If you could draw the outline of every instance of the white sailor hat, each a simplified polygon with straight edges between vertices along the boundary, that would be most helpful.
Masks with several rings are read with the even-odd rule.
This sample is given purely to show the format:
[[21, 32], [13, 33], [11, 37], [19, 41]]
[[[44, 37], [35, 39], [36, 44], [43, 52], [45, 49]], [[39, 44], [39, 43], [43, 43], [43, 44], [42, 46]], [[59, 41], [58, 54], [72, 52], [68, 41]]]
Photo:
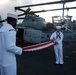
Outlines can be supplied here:
[[56, 29], [61, 29], [61, 26], [56, 26]]
[[10, 13], [9, 14], [8, 12], [7, 17], [15, 18], [14, 19], [18, 20], [18, 16], [14, 14]]

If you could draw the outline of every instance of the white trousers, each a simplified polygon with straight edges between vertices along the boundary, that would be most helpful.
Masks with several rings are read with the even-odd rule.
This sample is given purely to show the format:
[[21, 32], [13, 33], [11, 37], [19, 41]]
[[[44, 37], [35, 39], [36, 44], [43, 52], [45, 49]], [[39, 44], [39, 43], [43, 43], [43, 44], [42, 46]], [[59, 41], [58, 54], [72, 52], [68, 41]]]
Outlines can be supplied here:
[[62, 45], [56, 45], [55, 44], [54, 49], [56, 60], [56, 62], [54, 63], [59, 64], [63, 64], [64, 63], [63, 60], [63, 52]]
[[1, 66], [0, 68], [0, 75], [1, 75]]
[[16, 66], [14, 65], [10, 65], [12, 66], [1, 67], [1, 74], [0, 75], [16, 75], [17, 71], [16, 73]]

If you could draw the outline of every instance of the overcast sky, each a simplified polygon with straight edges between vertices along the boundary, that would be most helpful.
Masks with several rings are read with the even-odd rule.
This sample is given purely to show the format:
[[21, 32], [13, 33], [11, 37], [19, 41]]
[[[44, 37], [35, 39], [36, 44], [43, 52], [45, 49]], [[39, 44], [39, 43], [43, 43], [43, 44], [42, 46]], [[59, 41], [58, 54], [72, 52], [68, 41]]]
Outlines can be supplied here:
[[[35, 4], [42, 3], [56, 1], [60, 1], [58, 0], [1, 0], [0, 3], [0, 14], [3, 20], [4, 19], [6, 18], [6, 14], [10, 12], [14, 12], [13, 13], [15, 12], [14, 7], [19, 6], [27, 5], [31, 4]], [[50, 11], [52, 12], [41, 13], [37, 13], [37, 15], [39, 15], [44, 18], [45, 18], [46, 21], [51, 22], [51, 17], [54, 16], [58, 16], [56, 15], [60, 16], [58, 15], [62, 16], [62, 11]], [[63, 7], [62, 6], [62, 4], [57, 4], [55, 5], [49, 5], [45, 6], [33, 7], [32, 9], [32, 7], [30, 8], [34, 11], [37, 10], [35, 11], [41, 10], [54, 9]], [[74, 17], [72, 18], [75, 19], [76, 19], [76, 9], [71, 9], [73, 10], [69, 10], [68, 14]], [[74, 6], [75, 8], [76, 4], [76, 0], [75, 2], [65, 4], [65, 8], [67, 6], [68, 7], [72, 6], [73, 7]], [[16, 11], [16, 13], [17, 15], [22, 13], [23, 12]], [[67, 15], [67, 11], [65, 11], [65, 15]]]
[[32, 1], [30, 0], [0, 0], [0, 14], [2, 18], [2, 19], [6, 18], [6, 14], [11, 12], [15, 12], [14, 7], [19, 6], [20, 6], [28, 4], [32, 4]]

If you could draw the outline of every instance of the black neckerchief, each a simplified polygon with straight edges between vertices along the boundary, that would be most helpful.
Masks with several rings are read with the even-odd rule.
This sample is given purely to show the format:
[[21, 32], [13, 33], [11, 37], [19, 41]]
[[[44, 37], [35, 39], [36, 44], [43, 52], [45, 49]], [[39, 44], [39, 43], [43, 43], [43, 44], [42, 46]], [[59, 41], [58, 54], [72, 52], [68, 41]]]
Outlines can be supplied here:
[[[61, 39], [60, 34], [59, 32], [56, 32], [56, 39], [59, 38]], [[57, 33], [58, 33], [58, 34], [57, 35]]]

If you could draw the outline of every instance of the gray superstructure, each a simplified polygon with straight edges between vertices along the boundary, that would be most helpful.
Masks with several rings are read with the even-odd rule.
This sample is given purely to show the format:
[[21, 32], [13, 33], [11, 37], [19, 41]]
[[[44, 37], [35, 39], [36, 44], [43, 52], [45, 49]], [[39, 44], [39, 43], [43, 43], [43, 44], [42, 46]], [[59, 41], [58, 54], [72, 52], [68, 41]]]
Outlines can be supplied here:
[[62, 24], [61, 21], [59, 21], [56, 23], [53, 19], [53, 26], [50, 22], [48, 26], [48, 24], [45, 20], [44, 18], [43, 20], [43, 18], [36, 15], [28, 15], [30, 14], [26, 15], [22, 23], [21, 23], [17, 25], [18, 32], [17, 36], [18, 34], [18, 37], [21, 37], [25, 42], [36, 43], [40, 43], [45, 41], [49, 41], [50, 39], [51, 34], [55, 31], [55, 26], [57, 25], [61, 25], [63, 27], [62, 31], [64, 34], [64, 40], [62, 41], [69, 42], [75, 42], [76, 40], [76, 21], [75, 20], [73, 21], [70, 19], [73, 17], [67, 16], [66, 20], [65, 18], [65, 23]]
[[[1, 22], [0, 24], [0, 28], [1, 28], [3, 24]], [[0, 22], [2, 19], [0, 15], [0, 17]]]

